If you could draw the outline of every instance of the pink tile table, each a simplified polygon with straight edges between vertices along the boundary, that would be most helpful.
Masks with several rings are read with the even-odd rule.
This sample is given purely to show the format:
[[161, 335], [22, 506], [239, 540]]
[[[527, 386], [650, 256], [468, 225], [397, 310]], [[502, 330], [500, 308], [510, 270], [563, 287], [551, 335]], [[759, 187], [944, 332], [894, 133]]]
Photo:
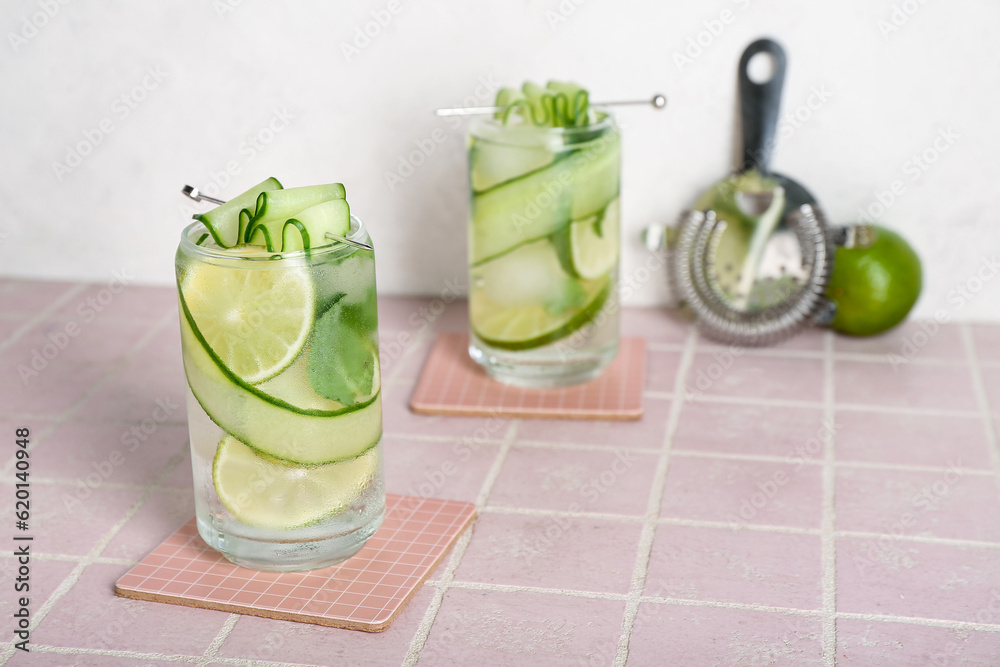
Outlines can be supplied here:
[[[1000, 325], [948, 323], [916, 349], [909, 343], [924, 330], [916, 323], [870, 340], [845, 339], [817, 330], [776, 349], [734, 350], [701, 340], [681, 318], [657, 309], [624, 309], [623, 333], [647, 339], [643, 419], [625, 423], [413, 414], [407, 406], [437, 333], [463, 331], [466, 309], [461, 300], [430, 310], [431, 298], [383, 298], [380, 303], [388, 492], [473, 502], [481, 518], [462, 536], [388, 630], [376, 634], [118, 598], [113, 584], [190, 516], [192, 499], [183, 407], [156, 421], [158, 403], [184, 394], [172, 289], [131, 285], [96, 320], [80, 321], [77, 310], [94, 286], [0, 279], [0, 427], [9, 437], [0, 459], [4, 517], [13, 517], [14, 428], [32, 429], [32, 654], [16, 651], [7, 634], [0, 645], [0, 664], [98, 666], [179, 664], [278, 667], [314, 665], [661, 665], [665, 664], [1000, 665]], [[17, 372], [70, 320], [81, 331], [35, 375]], [[0, 575], [8, 582], [18, 566], [10, 548], [0, 553]], [[0, 597], [0, 610], [10, 619], [15, 601], [11, 591]], [[149, 432], [136, 444], [127, 435], [144, 424]]]

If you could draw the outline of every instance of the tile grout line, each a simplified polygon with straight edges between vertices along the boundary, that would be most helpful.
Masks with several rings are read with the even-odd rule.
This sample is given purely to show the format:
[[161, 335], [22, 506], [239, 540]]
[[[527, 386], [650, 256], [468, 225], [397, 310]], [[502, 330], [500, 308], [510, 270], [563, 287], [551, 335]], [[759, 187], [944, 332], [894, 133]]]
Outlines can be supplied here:
[[998, 485], [1000, 485], [1000, 443], [998, 443], [998, 435], [994, 424], [989, 401], [974, 339], [968, 323], [964, 322], [960, 324], [964, 346], [971, 370], [973, 386], [988, 441], [990, 458], [993, 469]]
[[835, 384], [834, 371], [833, 332], [828, 330], [824, 334], [824, 383], [823, 387], [824, 405], [824, 423], [830, 427], [826, 430], [829, 434], [824, 443], [824, 453], [822, 475], [822, 493], [823, 495], [821, 536], [823, 625], [822, 636], [823, 656], [826, 667], [835, 667], [837, 650], [836, 621], [837, 604], [835, 487], [836, 479], [835, 439]]
[[[411, 356], [415, 355], [416, 351], [425, 340], [432, 339], [431, 331], [427, 330], [419, 333], [407, 349], [394, 361], [394, 365], [382, 382], [383, 385], [391, 385], [397, 382], [397, 378], [402, 372]], [[413, 382], [399, 382], [400, 386], [408, 385], [412, 387]]]
[[241, 615], [236, 613], [231, 613], [224, 624], [202, 656], [195, 664], [199, 667], [203, 667], [209, 664], [210, 660], [214, 659], [224, 643], [233, 631]]
[[[448, 444], [457, 444], [462, 443], [464, 438], [469, 436], [461, 436], [439, 435], [412, 433], [388, 432], [384, 432], [382, 438], [415, 440], [422, 442], [432, 442]], [[486, 445], [499, 446], [503, 444], [503, 439], [486, 438], [475, 441], [479, 445]]]
[[144, 653], [135, 651], [116, 649], [97, 649], [78, 647], [67, 647], [47, 645], [33, 645], [31, 649], [34, 652], [59, 655], [90, 655], [116, 657], [131, 658], [142, 660], [153, 660], [192, 664], [198, 656], [175, 654], [169, 655], [161, 653]]
[[[772, 408], [812, 409], [822, 411], [824, 407], [823, 401], [805, 401], [789, 399], [760, 398], [718, 395], [692, 395], [685, 396], [685, 400], [692, 403]], [[902, 406], [841, 403], [836, 406], [837, 411], [870, 413], [897, 416], [909, 415], [934, 417], [976, 419], [981, 417], [979, 411], [971, 410], [939, 409], [929, 408], [913, 408]], [[386, 432], [387, 436], [403, 438], [424, 439], [431, 441], [440, 441], [455, 440], [456, 436]], [[645, 399], [664, 400], [674, 400], [677, 396], [672, 392], [645, 389], [642, 394]], [[0, 412], [0, 417], [10, 417]]]
[[43, 321], [75, 296], [85, 290], [90, 285], [87, 283], [79, 283], [69, 289], [53, 301], [45, 308], [23, 322], [23, 324], [10, 334], [6, 340], [0, 342], [0, 353], [4, 352], [8, 348], [23, 337], [26, 333]]
[[[990, 468], [972, 468], [861, 461], [848, 461], [840, 460], [833, 463], [836, 468], [852, 468], [898, 472], [935, 473], [957, 472], [964, 476], [974, 476], [993, 477], [996, 473], [991, 459]], [[738, 462], [743, 461], [821, 467], [826, 464], [819, 458], [800, 458], [766, 455], [744, 454], [716, 451], [707, 451], [673, 448], [671, 457], [705, 459]], [[660, 450], [649, 448], [614, 448], [602, 445], [581, 445], [517, 440], [518, 447], [556, 451], [587, 451], [612, 454], [618, 451], [641, 454], [658, 454]], [[87, 484], [93, 488], [122, 489], [145, 489], [149, 484], [130, 482], [112, 482], [102, 481], [96, 484]], [[34, 477], [32, 483], [55, 486], [77, 486], [80, 480], [60, 477]], [[164, 486], [181, 491], [187, 490], [188, 486]], [[501, 447], [502, 439], [493, 442], [481, 443]], [[0, 478], [0, 485], [14, 483]]]
[[645, 521], [645, 517], [641, 515], [631, 515], [591, 512], [559, 510], [552, 510], [499, 505], [491, 505], [482, 508], [481, 513], [508, 515], [548, 517], [558, 517], [592, 519], [623, 522], [624, 523], [637, 523]]
[[[448, 588], [454, 588], [472, 590], [480, 590], [500, 592], [525, 592], [541, 594], [565, 596], [579, 598], [592, 599], [627, 600], [627, 594], [586, 591], [566, 589], [500, 584], [468, 581], [453, 581], [448, 584]], [[437, 587], [443, 587], [443, 582], [436, 581], [428, 584]]]
[[[86, 556], [77, 556], [65, 554], [55, 554], [42, 552], [38, 553], [31, 553], [32, 559], [53, 562], [69, 562], [78, 563], [86, 559]], [[96, 563], [120, 565], [131, 567], [137, 565], [140, 561], [121, 558], [99, 557], [93, 561]], [[0, 558], [5, 559], [13, 559], [18, 556], [13, 552], [4, 552], [0, 554]]]
[[[764, 454], [742, 454], [733, 452], [690, 449], [674, 447], [671, 456], [686, 458], [701, 458], [728, 461], [748, 461], [778, 463], [794, 465], [800, 464], [820, 467], [824, 465], [823, 458], [805, 458]], [[979, 476], [994, 476], [992, 464], [990, 468], [958, 468], [951, 466], [940, 466], [856, 460], [838, 460], [833, 463], [838, 468], [855, 468], [907, 472], [943, 473], [951, 471], [957, 471], [964, 475]], [[662, 449], [639, 447], [614, 447], [610, 445], [583, 444], [541, 440], [528, 440], [518, 439], [517, 446], [527, 448], [553, 450], [605, 452], [612, 453], [619, 451], [642, 454], [659, 454]], [[461, 444], [463, 440], [461, 436], [391, 433], [385, 433], [382, 437], [446, 444]], [[503, 439], [476, 441], [481, 445], [502, 446]], [[73, 483], [73, 480], [53, 480], [49, 483]], [[974, 418], [981, 418], [977, 413]]]
[[[114, 537], [141, 508], [154, 491], [184, 457], [176, 454], [167, 461], [162, 470], [121, 519], [113, 525], [84, 558], [77, 564], [32, 617], [29, 629], [32, 632], [39, 626], [54, 606], [77, 582], [85, 569], [96, 560]], [[31, 448], [37, 447], [39, 440], [51, 434], [57, 428], [64, 423], [110, 378], [126, 366], [133, 356], [143, 349], [168, 322], [169, 317], [163, 317], [115, 364], [71, 405], [52, 421], [42, 434], [33, 438]], [[0, 652], [0, 667], [6, 664], [16, 650], [12, 642]], [[4, 477], [10, 471], [5, 466], [3, 471]]]
[[[953, 538], [947, 538], [919, 535], [893, 536], [894, 541], [905, 542], [974, 548], [1000, 549], [1000, 543]], [[850, 538], [876, 540], [885, 537], [886, 533], [882, 533], [858, 531], [835, 531], [834, 537], [839, 538], [843, 537]]]
[[[100, 417], [102, 418], [85, 418], [78, 420], [81, 423], [89, 425], [130, 425], [135, 423], [127, 419]], [[54, 416], [50, 415], [25, 413], [10, 413], [6, 414], [0, 413], [0, 419], [5, 419], [9, 420], [16, 417], [32, 421], [52, 421], [58, 418], [58, 415]], [[166, 419], [158, 424], [165, 426], [187, 426], [187, 421], [182, 421], [171, 419]]]
[[698, 337], [696, 329], [692, 327], [689, 331], [674, 382], [674, 393], [676, 397], [671, 403], [663, 440], [662, 449], [650, 491], [646, 515], [640, 536], [632, 578], [623, 616], [620, 636], [613, 664], [617, 667], [624, 667], [628, 658], [629, 646], [643, 591], [645, 587], [652, 547], [663, 497], [674, 435], [678, 426], [681, 412], [686, 397], [685, 382], [694, 360], [694, 355]]
[[[94, 489], [100, 488], [107, 489], [130, 490], [144, 490], [150, 485], [133, 482], [109, 482], [103, 480], [96, 484], [87, 484], [88, 487]], [[31, 483], [47, 486], [65, 486], [76, 487], [80, 485], [81, 480], [64, 478], [34, 477]], [[184, 487], [168, 487], [180, 491], [189, 490]], [[7, 480], [2, 480], [0, 484], [8, 484]]]
[[1000, 633], [1000, 624], [988, 624], [966, 621], [936, 619], [930, 618], [900, 616], [888, 614], [884, 615], [868, 613], [838, 612], [837, 619], [874, 621], [886, 623], [893, 623], [931, 627], [938, 627], [959, 630], [971, 630]]
[[[690, 403], [703, 403], [729, 405], [738, 405], [754, 407], [778, 407], [821, 410], [825, 407], [823, 401], [810, 401], [787, 399], [744, 397], [727, 395], [693, 394], [685, 397]], [[971, 410], [938, 409], [930, 408], [913, 408], [901, 406], [843, 403], [839, 403], [835, 408], [840, 411], [859, 412], [893, 415], [905, 415], [968, 418], [979, 418], [979, 411]], [[645, 398], [672, 399], [676, 396], [670, 392], [664, 392], [653, 390], [647, 390], [643, 392]]]
[[[742, 523], [736, 525], [723, 521], [714, 521], [668, 517], [661, 517], [656, 520], [659, 525], [668, 525], [725, 530], [785, 534], [822, 536], [821, 529], [765, 524]], [[554, 511], [498, 506], [490, 506], [482, 509], [481, 513], [491, 514], [595, 519], [625, 523], [640, 523], [645, 517], [597, 513]], [[979, 549], [1000, 550], [1000, 542], [995, 542], [923, 535], [898, 535], [893, 539], [904, 542]], [[54, 553], [40, 552], [33, 554], [33, 558], [43, 561], [79, 563], [87, 557]], [[876, 540], [885, 534], [875, 532], [840, 530], [834, 532], [835, 538], [844, 538]], [[130, 567], [140, 564], [138, 560], [102, 556], [95, 559], [93, 563], [121, 565]], [[0, 553], [0, 559], [15, 559], [15, 553]], [[155, 490], [160, 491], [173, 488], [162, 486]]]
[[[866, 613], [838, 612], [837, 619], [844, 619], [950, 629], [962, 631], [1000, 632], [1000, 625], [963, 621]], [[822, 611], [718, 601], [704, 601], [680, 598], [662, 598], [643, 595], [642, 602], [667, 606], [686, 606], [720, 608], [779, 614], [784, 616], [821, 617]], [[33, 645], [33, 651], [62, 655], [99, 655], [147, 660], [157, 660], [180, 663], [193, 664], [201, 660], [199, 656], [175, 654], [171, 655], [125, 650], [64, 647], [45, 645]], [[557, 594], [579, 597], [606, 599], [625, 599], [623, 594], [593, 594], [584, 592], [467, 582], [457, 582], [451, 587], [506, 592], [527, 592], [545, 594]], [[280, 662], [263, 660], [254, 661], [244, 658], [216, 658], [219, 663], [244, 667], [314, 667], [305, 663]], [[432, 587], [437, 584], [428, 582]]]
[[[135, 516], [161, 484], [184, 458], [183, 450], [170, 458], [149, 486], [132, 505], [123, 517], [108, 530], [81, 561], [72, 570], [36, 612], [32, 617], [29, 631], [34, 632], [45, 619], [52, 609], [72, 588], [79, 580], [84, 570], [96, 561], [99, 556], [126, 524]], [[5, 665], [16, 649], [10, 644], [0, 655], [0, 666]]]
[[[70, 421], [74, 414], [111, 378], [126, 367], [134, 356], [148, 344], [175, 316], [170, 314], [154, 324], [133, 346], [130, 350], [119, 359], [108, 366], [108, 370], [87, 389], [69, 406], [60, 414], [49, 419], [45, 427], [38, 433], [31, 437], [31, 442], [28, 448], [29, 452], [33, 451], [41, 441], [48, 437], [64, 424]], [[13, 469], [16, 459], [12, 457], [0, 470], [5, 480]]]
[[[719, 608], [761, 612], [792, 616], [804, 616], [822, 619], [825, 613], [822, 609], [806, 609], [719, 600], [703, 600], [688, 598], [675, 598], [644, 595], [640, 598], [641, 602], [671, 606], [685, 606]], [[1000, 624], [921, 617], [913, 617], [884, 614], [839, 612], [834, 616], [839, 619], [863, 620], [911, 625], [941, 627], [953, 629], [968, 629], [1000, 633]], [[519, 592], [593, 599], [627, 600], [627, 594], [606, 593], [568, 589], [560, 589], [466, 581], [457, 581], [449, 584], [449, 588], [504, 592]], [[436, 581], [428, 581], [427, 585], [437, 587], [443, 585]]]
[[[415, 632], [402, 663], [404, 667], [412, 667], [417, 664], [443, 602], [443, 598], [454, 580], [454, 576], [471, 541], [474, 530], [474, 524], [466, 529], [454, 547], [451, 556], [436, 585], [436, 590], [420, 624]], [[484, 510], [495, 483], [508, 456], [518, 431], [520, 419], [513, 419], [489, 472], [484, 480], [475, 502], [477, 513]]]
[[644, 454], [658, 454], [662, 451], [658, 448], [648, 447], [638, 447], [586, 444], [564, 443], [554, 441], [536, 440], [523, 440], [519, 439], [517, 443], [519, 447], [535, 449], [601, 452], [612, 454], [619, 452], [626, 452]]
[[[801, 350], [773, 348], [748, 348], [742, 353], [749, 358], [768, 359], [793, 359], [822, 361], [825, 357], [825, 350]], [[862, 363], [876, 363], [893, 364], [887, 352], [882, 354], [867, 352], [833, 352], [834, 360], [839, 361], [846, 361]], [[967, 362], [962, 360], [943, 357], [932, 357], [928, 358], [914, 358], [907, 361], [916, 365], [931, 367], [938, 366], [964, 366]], [[648, 350], [656, 352], [683, 352], [683, 344], [657, 343], [648, 343]], [[724, 351], [726, 347], [700, 348], [696, 350], [696, 354], [706, 355]]]
[[[34, 645], [31, 650], [49, 654], [75, 656], [86, 655], [130, 658], [147, 661], [152, 660], [171, 662], [182, 664], [196, 664], [202, 657], [193, 655], [157, 653], [153, 652], [145, 653], [140, 651], [113, 649], [76, 648], [47, 645]], [[241, 667], [316, 667], [315, 663], [296, 663], [280, 661], [260, 660], [249, 658], [238, 658], [218, 657], [213, 659], [219, 664], [234, 665]]]
[[[822, 536], [822, 529], [773, 524], [733, 523], [726, 521], [715, 521], [664, 516], [656, 519], [658, 525], [668, 525], [737, 531]], [[480, 514], [491, 514], [592, 519], [625, 523], [640, 523], [646, 520], [644, 516], [552, 510], [492, 505], [479, 510]], [[897, 541], [995, 550], [1000, 548], [1000, 542], [922, 535], [902, 535], [894, 536]], [[32, 554], [37, 560], [67, 562], [80, 562], [87, 557], [55, 553], [40, 552]], [[883, 537], [884, 533], [862, 531], [838, 530], [833, 533], [835, 538], [876, 539]], [[139, 564], [138, 560], [102, 556], [95, 559], [95, 563], [131, 566]], [[156, 491], [184, 491], [178, 487], [161, 486]], [[0, 560], [17, 558], [15, 554], [4, 552], [0, 554]]]
[[[974, 475], [990, 476], [994, 474], [992, 469], [976, 468], [965, 468], [949, 466], [936, 466], [852, 460], [838, 460], [831, 463], [837, 468], [855, 468], [907, 472], [946, 473], [950, 471], [959, 472], [964, 475]], [[717, 460], [766, 462], [794, 465], [801, 465], [822, 466], [826, 464], [823, 458], [801, 458], [765, 455], [747, 454], [679, 449], [673, 449], [673, 456], [693, 458], [703, 458]]]

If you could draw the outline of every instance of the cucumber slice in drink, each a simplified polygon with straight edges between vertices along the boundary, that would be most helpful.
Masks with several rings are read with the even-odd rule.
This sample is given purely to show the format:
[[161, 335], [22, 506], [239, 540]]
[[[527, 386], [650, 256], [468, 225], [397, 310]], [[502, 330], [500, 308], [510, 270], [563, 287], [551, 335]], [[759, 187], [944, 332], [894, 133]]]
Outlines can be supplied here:
[[555, 161], [556, 156], [552, 151], [541, 148], [534, 148], [505, 144], [500, 144], [481, 139], [477, 139], [470, 148], [469, 153], [470, 182], [473, 192], [481, 192], [543, 168]]
[[495, 106], [503, 108], [494, 114], [494, 118], [504, 123], [508, 121], [512, 113], [519, 110], [520, 106], [526, 102], [524, 95], [517, 89], [507, 87], [503, 87], [498, 90], [495, 100]]
[[480, 339], [489, 346], [510, 350], [525, 350], [553, 343], [573, 333], [592, 320], [604, 304], [609, 294], [610, 280], [606, 278], [584, 284], [585, 307], [566, 310], [555, 316], [541, 304], [527, 308], [499, 307], [481, 296], [470, 298], [470, 307], [473, 330]]
[[331, 244], [337, 241], [326, 236], [328, 233], [337, 236], [346, 236], [350, 231], [350, 209], [346, 199], [334, 199], [306, 209], [284, 223], [282, 235], [282, 252], [311, 249]]
[[[244, 382], [257, 383], [274, 376], [290, 365], [302, 350], [313, 326], [315, 297], [313, 283], [305, 266], [283, 265], [280, 270], [269, 270], [247, 260], [246, 267], [204, 262], [186, 266], [179, 277], [179, 289], [191, 314], [207, 344], [225, 367]], [[266, 255], [266, 251], [256, 246], [241, 246], [231, 250], [234, 257]]]
[[471, 239], [471, 263], [477, 265], [507, 252], [524, 243], [546, 237], [569, 222], [571, 218], [571, 201], [570, 190], [566, 185], [570, 177], [563, 159], [548, 167], [508, 182], [503, 185], [474, 196], [471, 205], [472, 210]]
[[208, 415], [218, 426], [254, 450], [285, 461], [305, 465], [325, 464], [358, 456], [380, 440], [382, 427], [379, 393], [368, 400], [340, 410], [333, 411], [304, 409], [265, 393], [234, 374], [212, 350], [200, 332], [187, 306], [183, 291], [179, 299], [181, 307], [181, 333], [185, 372], [191, 392]]
[[349, 506], [375, 478], [380, 464], [380, 448], [372, 447], [354, 458], [322, 466], [306, 467], [291, 465], [261, 454], [227, 434], [219, 444], [213, 464], [213, 482], [220, 500], [238, 520], [247, 525], [265, 529], [290, 530], [312, 524]]
[[527, 121], [535, 125], [552, 127], [558, 124], [555, 114], [554, 101], [552, 95], [546, 95], [546, 90], [533, 82], [527, 81], [522, 85], [522, 91], [527, 103], [521, 110]]
[[253, 217], [247, 221], [244, 236], [245, 242], [252, 242], [255, 238], [259, 244], [264, 241], [257, 231], [259, 227], [266, 227], [271, 239], [276, 241], [281, 238], [286, 221], [321, 203], [337, 199], [344, 200], [347, 192], [341, 183], [330, 184], [292, 188], [261, 193], [257, 200]]
[[502, 307], [528, 307], [538, 304], [544, 305], [564, 301], [564, 295], [569, 289], [566, 284], [574, 282], [561, 265], [554, 246], [547, 238], [529, 243], [473, 270], [473, 279], [477, 289], [482, 290], [492, 303]]
[[616, 133], [604, 137], [545, 168], [473, 196], [471, 233], [472, 265], [481, 264], [527, 242], [546, 237], [575, 220], [581, 220], [597, 214], [619, 195], [619, 139]]
[[570, 127], [586, 125], [590, 121], [588, 92], [577, 84], [567, 82], [549, 81], [544, 88], [530, 81], [524, 83], [520, 91], [509, 88], [500, 88], [494, 105], [505, 108], [495, 114], [495, 118], [505, 123], [515, 114], [520, 116], [525, 124], [543, 127]]
[[546, 85], [547, 90], [554, 95], [563, 95], [567, 101], [566, 126], [578, 126], [587, 125], [589, 118], [589, 92], [577, 84], [569, 82], [549, 81]]
[[473, 272], [473, 288], [470, 294], [470, 319], [474, 332], [486, 344], [503, 349], [518, 350], [542, 346], [569, 335], [591, 320], [607, 299], [611, 278], [607, 273], [596, 280], [579, 280], [570, 278], [563, 270], [556, 255], [555, 246], [547, 239], [528, 244], [481, 267]]
[[268, 178], [245, 192], [223, 204], [203, 214], [194, 215], [193, 218], [203, 223], [217, 244], [222, 248], [230, 248], [241, 242], [243, 230], [240, 225], [241, 213], [244, 209], [253, 212], [256, 208], [256, 203], [259, 195], [265, 191], [282, 190], [282, 185], [274, 178]]
[[563, 264], [571, 275], [581, 278], [594, 279], [604, 275], [616, 265], [619, 259], [620, 232], [619, 227], [619, 201], [616, 199], [599, 215], [586, 220], [571, 223], [568, 228], [557, 233], [555, 240]]

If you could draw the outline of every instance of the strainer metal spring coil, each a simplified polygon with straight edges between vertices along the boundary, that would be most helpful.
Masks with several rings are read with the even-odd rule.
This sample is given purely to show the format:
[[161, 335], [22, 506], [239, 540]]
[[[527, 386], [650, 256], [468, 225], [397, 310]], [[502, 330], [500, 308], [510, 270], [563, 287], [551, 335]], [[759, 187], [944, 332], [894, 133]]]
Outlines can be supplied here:
[[802, 261], [808, 272], [807, 280], [783, 302], [754, 311], [739, 310], [728, 304], [718, 284], [713, 258], [725, 224], [711, 211], [689, 211], [682, 214], [677, 243], [670, 252], [670, 277], [675, 290], [697, 315], [699, 328], [706, 337], [726, 344], [750, 347], [773, 345], [790, 337], [828, 314], [831, 305], [824, 295], [833, 264], [833, 242], [822, 214], [818, 208], [807, 204], [787, 215], [787, 226], [797, 235], [802, 253]]

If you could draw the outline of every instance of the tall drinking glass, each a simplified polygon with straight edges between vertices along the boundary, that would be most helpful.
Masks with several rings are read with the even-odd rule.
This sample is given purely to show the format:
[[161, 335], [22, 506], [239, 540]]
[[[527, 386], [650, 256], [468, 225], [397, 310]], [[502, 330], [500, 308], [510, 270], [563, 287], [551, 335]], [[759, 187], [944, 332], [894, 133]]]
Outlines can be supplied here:
[[598, 110], [593, 123], [575, 127], [538, 127], [528, 124], [505, 124], [493, 118], [472, 124], [468, 146], [471, 197], [468, 248], [470, 280], [470, 355], [495, 379], [511, 384], [542, 388], [582, 383], [598, 376], [617, 354], [619, 337], [618, 309], [620, 133], [609, 113]]
[[[382, 523], [385, 502], [380, 438], [382, 433], [374, 253], [342, 242], [297, 253], [274, 254], [252, 245], [223, 250], [214, 245], [200, 222], [184, 229], [176, 257], [183, 358], [188, 384], [188, 413], [198, 529], [204, 540], [234, 563], [257, 570], [300, 571], [332, 565], [356, 553]], [[360, 220], [351, 217], [350, 240], [371, 244]]]

